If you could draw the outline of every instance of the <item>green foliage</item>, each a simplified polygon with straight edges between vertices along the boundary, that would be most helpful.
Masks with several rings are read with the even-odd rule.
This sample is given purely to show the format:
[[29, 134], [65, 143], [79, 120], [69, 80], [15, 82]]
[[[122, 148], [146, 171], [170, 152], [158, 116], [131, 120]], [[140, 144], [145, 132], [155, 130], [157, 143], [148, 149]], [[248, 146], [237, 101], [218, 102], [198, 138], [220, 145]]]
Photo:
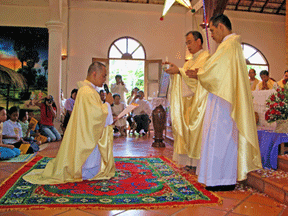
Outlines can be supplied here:
[[[138, 87], [139, 89], [144, 90], [144, 61], [132, 60], [110, 60], [109, 67], [109, 85], [116, 82], [115, 79], [116, 74], [120, 74], [129, 91], [131, 91], [134, 87]], [[126, 96], [130, 96], [131, 92], [127, 92]]]
[[251, 69], [254, 69], [256, 71], [256, 75], [255, 77], [259, 80], [261, 80], [260, 73], [262, 70], [267, 70], [268, 72], [268, 66], [251, 65], [247, 65], [247, 73], [248, 75], [248, 71]]

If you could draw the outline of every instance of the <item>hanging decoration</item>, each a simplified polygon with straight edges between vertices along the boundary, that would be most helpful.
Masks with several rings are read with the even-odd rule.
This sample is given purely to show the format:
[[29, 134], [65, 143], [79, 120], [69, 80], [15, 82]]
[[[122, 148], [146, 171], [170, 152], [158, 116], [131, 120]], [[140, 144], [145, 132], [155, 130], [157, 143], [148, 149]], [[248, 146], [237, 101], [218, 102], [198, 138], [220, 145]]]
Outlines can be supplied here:
[[206, 11], [205, 0], [203, 0], [203, 8], [204, 14], [203, 12], [204, 19], [205, 31], [206, 33], [207, 45], [209, 53], [211, 51], [210, 48], [209, 38], [208, 31], [208, 26], [207, 19], [206, 14], [207, 16]]
[[161, 21], [164, 20], [164, 16], [166, 15], [168, 11], [174, 3], [175, 1], [179, 3], [185, 7], [191, 10], [192, 13], [195, 13], [195, 9], [193, 9], [189, 0], [165, 0], [165, 2], [161, 18], [160, 19]]

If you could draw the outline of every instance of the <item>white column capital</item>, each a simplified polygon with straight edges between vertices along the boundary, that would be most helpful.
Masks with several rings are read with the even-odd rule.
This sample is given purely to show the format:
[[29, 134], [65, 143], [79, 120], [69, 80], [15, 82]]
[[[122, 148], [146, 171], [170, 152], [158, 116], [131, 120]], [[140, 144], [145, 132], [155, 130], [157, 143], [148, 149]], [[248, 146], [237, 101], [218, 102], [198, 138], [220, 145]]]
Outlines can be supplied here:
[[60, 21], [49, 21], [45, 23], [50, 33], [51, 32], [62, 32], [64, 28], [66, 25], [66, 24]]

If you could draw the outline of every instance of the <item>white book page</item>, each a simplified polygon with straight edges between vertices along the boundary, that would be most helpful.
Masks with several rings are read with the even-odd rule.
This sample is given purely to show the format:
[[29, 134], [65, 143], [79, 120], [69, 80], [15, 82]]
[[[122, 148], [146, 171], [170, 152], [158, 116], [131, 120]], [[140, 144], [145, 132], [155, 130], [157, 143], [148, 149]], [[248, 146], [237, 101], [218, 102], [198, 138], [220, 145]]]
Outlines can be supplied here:
[[127, 108], [123, 110], [117, 117], [119, 119], [120, 119], [124, 116], [129, 113], [133, 110], [138, 106], [140, 105], [133, 103], [132, 103], [126, 107]]

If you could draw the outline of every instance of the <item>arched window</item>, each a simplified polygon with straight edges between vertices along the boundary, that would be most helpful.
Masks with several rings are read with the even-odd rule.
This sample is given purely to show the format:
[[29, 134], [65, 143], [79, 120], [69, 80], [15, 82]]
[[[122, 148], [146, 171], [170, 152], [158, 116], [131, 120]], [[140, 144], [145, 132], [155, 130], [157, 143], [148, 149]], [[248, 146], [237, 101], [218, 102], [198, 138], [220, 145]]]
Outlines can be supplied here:
[[252, 68], [256, 70], [256, 78], [261, 79], [259, 75], [262, 70], [266, 70], [269, 71], [269, 66], [268, 62], [266, 58], [260, 50], [251, 45], [246, 43], [242, 43], [242, 47], [246, 61], [247, 67], [248, 70]]
[[130, 91], [135, 87], [137, 87], [141, 90], [144, 90], [145, 85], [144, 80], [145, 82], [145, 74], [144, 76], [146, 53], [145, 55], [145, 50], [142, 44], [137, 40], [130, 37], [121, 37], [116, 40], [111, 44], [108, 52], [109, 64], [109, 84], [115, 83], [115, 76], [119, 74], [122, 76], [122, 79], [129, 91], [126, 95], [127, 97], [130, 95]]
[[130, 37], [123, 37], [114, 41], [111, 45], [109, 49], [109, 53], [108, 56], [111, 60], [111, 58], [124, 59], [143, 59], [143, 61], [146, 57], [145, 51], [144, 48], [140, 42]]

